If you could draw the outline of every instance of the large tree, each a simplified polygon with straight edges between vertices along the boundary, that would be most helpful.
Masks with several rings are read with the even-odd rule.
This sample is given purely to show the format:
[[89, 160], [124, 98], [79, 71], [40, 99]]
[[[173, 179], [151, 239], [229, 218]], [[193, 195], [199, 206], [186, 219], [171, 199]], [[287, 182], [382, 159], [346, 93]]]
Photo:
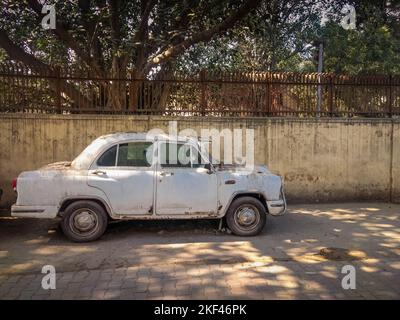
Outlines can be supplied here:
[[[22, 62], [35, 70], [54, 70], [54, 65], [83, 66], [91, 77], [108, 78], [125, 78], [130, 74], [133, 78], [156, 77], [164, 76], [173, 69], [174, 61], [189, 48], [201, 42], [207, 42], [225, 33], [232, 28], [259, 4], [260, 0], [209, 1], [197, 0], [172, 1], [148, 0], [127, 1], [121, 0], [93, 0], [55, 1], [56, 13], [56, 28], [52, 30], [44, 30], [41, 25], [42, 15], [42, 4], [37, 0], [14, 1], [10, 0], [1, 0], [2, 13], [0, 19], [0, 45], [11, 59]], [[126, 89], [117, 80], [103, 85], [107, 103], [119, 110], [126, 107]], [[89, 97], [84, 97], [70, 83], [64, 82], [62, 86], [63, 91], [73, 99], [79, 99], [82, 105]], [[135, 87], [129, 89], [135, 97]], [[132, 104], [136, 103], [135, 99], [130, 99]]]
[[[58, 65], [84, 70], [87, 75], [106, 80], [93, 82], [64, 81], [48, 83], [55, 92], [62, 90], [65, 101], [79, 102], [79, 106], [132, 111], [144, 100], [140, 96], [146, 95], [146, 109], [159, 109], [165, 106], [168, 97], [173, 96], [175, 100], [184, 96], [189, 99], [194, 89], [181, 86], [179, 95], [171, 95], [171, 85], [158, 83], [148, 91], [136, 81], [114, 81], [110, 79], [167, 78], [174, 72], [198, 74], [202, 69], [217, 70], [309, 71], [314, 73], [317, 69], [314, 54], [316, 50], [315, 42], [321, 41], [325, 42], [324, 71], [356, 74], [368, 72], [381, 73], [400, 73], [399, 1], [375, 0], [358, 1], [354, 0], [190, 0], [135, 0], [87, 0], [55, 1], [57, 17], [56, 30], [44, 30], [41, 26], [43, 1], [33, 0], [16, 1], [12, 0], [0, 0], [2, 7], [0, 14], [0, 60], [9, 59], [22, 62], [35, 72], [46, 70], [53, 75]], [[356, 7], [356, 30], [346, 30], [340, 26], [341, 10], [346, 3]], [[321, 25], [321, 17], [327, 13], [330, 22]]]

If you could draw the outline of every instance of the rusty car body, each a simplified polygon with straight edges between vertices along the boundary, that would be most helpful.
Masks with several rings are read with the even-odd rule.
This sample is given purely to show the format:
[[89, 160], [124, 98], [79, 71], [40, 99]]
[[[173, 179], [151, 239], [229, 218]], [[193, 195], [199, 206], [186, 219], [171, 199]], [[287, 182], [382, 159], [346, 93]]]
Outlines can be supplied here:
[[[16, 181], [17, 201], [11, 211], [12, 216], [35, 218], [61, 218], [61, 227], [69, 239], [81, 242], [95, 240], [103, 234], [109, 220], [134, 219], [216, 219], [225, 218], [228, 226], [234, 234], [246, 236], [257, 235], [265, 225], [266, 213], [275, 216], [284, 214], [286, 207], [282, 179], [268, 170], [266, 166], [255, 166], [250, 169], [246, 167], [213, 165], [196, 139], [185, 137], [171, 137], [167, 135], [149, 135], [142, 133], [114, 133], [97, 138], [77, 157], [71, 162], [57, 162], [34, 171], [21, 172]], [[183, 147], [191, 160], [186, 163], [172, 163], [168, 157], [173, 146], [178, 151]]]

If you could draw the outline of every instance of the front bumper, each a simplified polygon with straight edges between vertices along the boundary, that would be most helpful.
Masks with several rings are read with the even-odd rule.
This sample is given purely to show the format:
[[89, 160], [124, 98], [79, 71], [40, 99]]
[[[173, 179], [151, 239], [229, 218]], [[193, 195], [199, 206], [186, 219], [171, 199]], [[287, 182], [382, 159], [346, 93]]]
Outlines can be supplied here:
[[11, 208], [11, 216], [17, 217], [32, 218], [56, 218], [58, 213], [58, 207], [54, 206], [29, 206], [13, 205]]
[[282, 189], [281, 194], [281, 198], [280, 200], [276, 200], [266, 201], [267, 206], [268, 210], [268, 213], [274, 216], [278, 216], [283, 215], [286, 211], [287, 207], [286, 200]]

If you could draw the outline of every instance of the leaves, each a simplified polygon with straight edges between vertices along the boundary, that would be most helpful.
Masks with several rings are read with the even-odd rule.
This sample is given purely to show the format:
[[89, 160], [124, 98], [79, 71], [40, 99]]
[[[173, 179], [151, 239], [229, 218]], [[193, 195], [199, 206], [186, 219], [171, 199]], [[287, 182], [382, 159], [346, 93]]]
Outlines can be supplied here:
[[[243, 0], [171, 0], [167, 1], [147, 0], [125, 1], [121, 0], [55, 1], [57, 18], [57, 31], [43, 30], [40, 23], [42, 17], [29, 6], [28, 1], [0, 0], [3, 9], [0, 14], [0, 27], [14, 43], [33, 56], [50, 65], [84, 66], [98, 74], [107, 75], [118, 66], [126, 71], [132, 69], [153, 73], [168, 67], [185, 72], [196, 73], [201, 69], [242, 70], [250, 69], [300, 71], [316, 71], [316, 65], [312, 58], [314, 49], [313, 42], [318, 39], [323, 39], [325, 44], [325, 71], [344, 73], [376, 72], [381, 73], [399, 73], [400, 32], [399, 21], [399, 9], [395, 1], [363, 1], [350, 1], [355, 6], [357, 15], [357, 30], [344, 30], [339, 24], [342, 6], [349, 1], [307, 0], [303, 1], [285, 0], [264, 0], [254, 9], [221, 31], [217, 27], [210, 36], [198, 37], [203, 31], [212, 30], [249, 1]], [[331, 20], [323, 26], [320, 22], [324, 11]], [[5, 51], [0, 51], [0, 60], [6, 59]], [[157, 68], [152, 68], [155, 60], [158, 64]], [[112, 4], [116, 9], [113, 17]], [[148, 16], [144, 15], [148, 5]]]

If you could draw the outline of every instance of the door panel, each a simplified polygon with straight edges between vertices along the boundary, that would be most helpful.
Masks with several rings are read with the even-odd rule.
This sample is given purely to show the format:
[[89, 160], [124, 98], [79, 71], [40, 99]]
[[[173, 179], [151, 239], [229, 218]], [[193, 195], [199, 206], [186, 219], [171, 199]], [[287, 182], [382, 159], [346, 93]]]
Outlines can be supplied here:
[[154, 170], [150, 168], [148, 169], [128, 169], [112, 168], [108, 169], [100, 169], [106, 173], [104, 174], [94, 174], [95, 170], [90, 170], [88, 180], [89, 185], [100, 189], [106, 194], [112, 209], [115, 214], [130, 215], [139, 215], [152, 214], [153, 199], [154, 193]]
[[[174, 215], [197, 214], [215, 214], [217, 211], [217, 178], [214, 172], [211, 173], [203, 167], [191, 167], [194, 165], [185, 161], [178, 160], [178, 164], [172, 164], [167, 158], [166, 165], [161, 165], [166, 160], [162, 158], [168, 157], [163, 151], [170, 149], [161, 147], [159, 157], [160, 161], [156, 177], [156, 215]], [[179, 152], [180, 148], [179, 146], [176, 151]]]
[[114, 214], [127, 215], [148, 215], [153, 214], [154, 193], [155, 181], [155, 167], [153, 163], [154, 150], [153, 149], [153, 143], [144, 141], [133, 141], [119, 144], [110, 148], [100, 156], [91, 170], [89, 170], [88, 180], [88, 184], [101, 190], [106, 194], [112, 210]]
[[176, 168], [167, 168], [157, 174], [156, 210], [157, 215], [201, 214], [211, 214], [216, 213], [217, 207], [217, 181], [215, 173], [209, 174], [205, 168], [184, 168], [180, 169]]

